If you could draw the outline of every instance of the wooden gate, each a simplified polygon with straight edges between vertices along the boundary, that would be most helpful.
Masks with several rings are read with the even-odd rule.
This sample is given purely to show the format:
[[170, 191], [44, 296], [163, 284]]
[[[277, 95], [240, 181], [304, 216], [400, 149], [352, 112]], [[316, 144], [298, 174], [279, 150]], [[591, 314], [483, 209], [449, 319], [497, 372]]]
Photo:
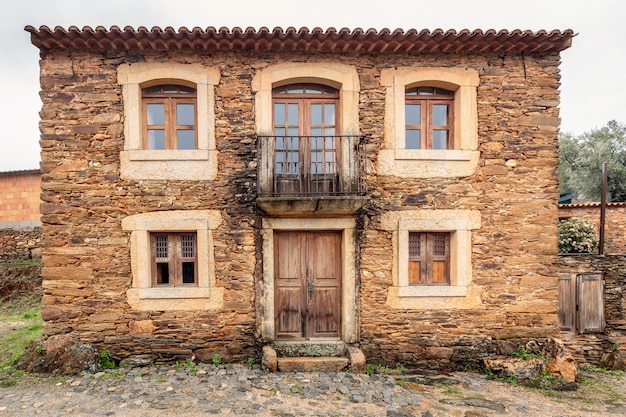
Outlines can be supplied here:
[[276, 340], [339, 339], [341, 329], [341, 232], [335, 231], [277, 231], [274, 236], [275, 252], [275, 318]]

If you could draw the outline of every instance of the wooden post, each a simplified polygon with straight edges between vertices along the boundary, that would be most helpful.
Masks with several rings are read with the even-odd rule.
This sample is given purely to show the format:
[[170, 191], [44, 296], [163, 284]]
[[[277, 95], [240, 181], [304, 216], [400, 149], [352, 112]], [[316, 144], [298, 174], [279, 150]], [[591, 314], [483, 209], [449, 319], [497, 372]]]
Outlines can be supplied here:
[[599, 248], [599, 255], [604, 255], [605, 226], [606, 206], [607, 183], [608, 181], [607, 166], [607, 162], [605, 161], [602, 166], [602, 178], [601, 201], [600, 219]]

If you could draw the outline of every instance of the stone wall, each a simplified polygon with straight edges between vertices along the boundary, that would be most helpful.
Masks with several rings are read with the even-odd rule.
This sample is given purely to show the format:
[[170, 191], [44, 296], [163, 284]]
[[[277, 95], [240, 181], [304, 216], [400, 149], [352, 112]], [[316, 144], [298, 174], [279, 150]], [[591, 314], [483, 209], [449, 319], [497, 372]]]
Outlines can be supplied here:
[[[626, 253], [626, 203], [607, 203], [605, 217], [605, 231], [604, 254], [621, 254]], [[584, 204], [577, 204], [559, 205], [559, 219], [563, 219], [573, 217], [585, 220], [596, 226], [599, 235], [601, 207], [599, 203], [586, 203]]]
[[[216, 52], [209, 55], [170, 51], [166, 54], [148, 52], [130, 57], [116, 51], [76, 52], [43, 53], [41, 68], [42, 217], [44, 242], [44, 315], [46, 335], [76, 332], [82, 341], [106, 348], [118, 356], [143, 355], [163, 361], [219, 353], [224, 360], [241, 360], [258, 355], [261, 343], [259, 326], [263, 304], [260, 224], [261, 214], [255, 206], [256, 152], [254, 102], [251, 80], [257, 70], [277, 62], [339, 62], [356, 67], [360, 81], [359, 112], [361, 132], [367, 136], [367, 179], [371, 201], [358, 216], [360, 347], [373, 360], [458, 369], [484, 355], [512, 350], [525, 340], [558, 335], [555, 261], [556, 257], [559, 72], [558, 53], [542, 55], [472, 54], [463, 55], [429, 54], [414, 56], [328, 54], [324, 53]], [[220, 70], [221, 77], [215, 91], [215, 136], [219, 154], [217, 178], [205, 181], [124, 180], [120, 175], [120, 155], [124, 142], [122, 93], [116, 79], [116, 66], [139, 59], [152, 63], [164, 60], [199, 63]], [[409, 179], [376, 175], [378, 152], [384, 143], [385, 90], [378, 81], [382, 69], [410, 65], [474, 68], [481, 76], [477, 92], [480, 160], [476, 173], [464, 178]], [[218, 312], [134, 311], [127, 304], [126, 291], [132, 284], [129, 233], [122, 230], [121, 221], [131, 214], [168, 210], [218, 210], [224, 219], [214, 234], [216, 285], [224, 289], [224, 304]], [[387, 303], [387, 291], [393, 284], [393, 235], [379, 225], [382, 213], [418, 209], [452, 209], [480, 211], [482, 227], [472, 235], [473, 290], [480, 302], [471, 308], [459, 308], [452, 298], [448, 307], [418, 310], [392, 308]]]
[[41, 227], [27, 229], [0, 229], [0, 262], [8, 262], [16, 260], [26, 260], [36, 258], [41, 258], [41, 244], [42, 231]]
[[601, 256], [595, 255], [564, 255], [559, 257], [558, 271], [565, 273], [577, 273], [600, 272], [604, 273], [605, 287], [605, 306], [604, 310], [606, 325], [605, 332], [596, 334], [578, 334], [574, 332], [562, 332], [560, 337], [574, 354], [577, 361], [582, 363], [586, 362], [599, 367], [603, 354], [614, 350], [614, 343], [618, 343], [620, 352], [626, 353], [626, 276], [624, 272], [626, 268], [626, 255], [618, 255]]

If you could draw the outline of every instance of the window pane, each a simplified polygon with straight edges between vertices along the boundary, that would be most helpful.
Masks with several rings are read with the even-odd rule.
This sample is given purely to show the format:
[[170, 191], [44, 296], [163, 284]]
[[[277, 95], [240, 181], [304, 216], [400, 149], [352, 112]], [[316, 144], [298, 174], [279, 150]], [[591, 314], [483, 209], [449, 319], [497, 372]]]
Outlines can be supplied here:
[[194, 104], [177, 104], [177, 125], [195, 125], [195, 108]]
[[421, 125], [421, 105], [417, 104], [406, 104], [405, 107], [405, 115], [406, 125], [412, 125], [417, 126]]
[[155, 238], [155, 257], [162, 259], [168, 259], [169, 255], [168, 254], [168, 240], [167, 236], [163, 235], [156, 235]]
[[312, 104], [311, 107], [311, 125], [315, 126], [319, 126], [322, 125], [322, 105], [320, 104]]
[[289, 128], [287, 132], [287, 135], [296, 139], [299, 137], [299, 130], [296, 126], [296, 128]]
[[434, 130], [433, 133], [433, 149], [448, 149], [448, 131], [446, 130]]
[[309, 85], [306, 88], [306, 93], [309, 94], [321, 94], [323, 91], [321, 86], [317, 86]]
[[195, 235], [191, 234], [182, 234], [181, 237], [181, 254], [182, 258], [195, 258]]
[[448, 105], [435, 104], [437, 105], [433, 105], [433, 126], [448, 126]]
[[446, 256], [447, 252], [447, 247], [446, 243], [447, 233], [433, 233], [433, 254], [437, 256]]
[[406, 133], [406, 141], [405, 148], [408, 149], [420, 149], [421, 147], [421, 131], [419, 130], [408, 130], [407, 128]]
[[156, 282], [158, 284], [168, 284], [170, 283], [169, 274], [169, 263], [164, 262], [160, 262], [156, 264], [157, 273]]
[[177, 149], [184, 150], [195, 149], [195, 130], [177, 130]]
[[297, 85], [295, 86], [287, 86], [286, 88], [286, 92], [292, 94], [300, 94], [304, 93], [304, 89], [303, 86]]
[[310, 139], [310, 146], [311, 150], [321, 150], [323, 145], [323, 136], [322, 138], [320, 134], [318, 137], [314, 137]]
[[410, 232], [409, 235], [409, 260], [419, 260], [421, 253], [421, 244], [420, 233]]
[[169, 94], [173, 94], [178, 93], [178, 86], [174, 85], [163, 85], [162, 88], [163, 93]]
[[148, 150], [161, 150], [165, 149], [165, 134], [164, 130], [148, 130]]
[[279, 103], [275, 103], [274, 106], [274, 125], [277, 126], [285, 126], [285, 104]]
[[161, 93], [161, 86], [152, 86], [154, 87], [150, 87], [146, 88], [143, 90], [144, 94], [157, 94]]
[[436, 90], [432, 87], [420, 87], [419, 90], [419, 95], [424, 96], [430, 96], [434, 95], [434, 90]]
[[147, 125], [164, 125], [165, 121], [164, 110], [164, 104], [147, 104]]
[[191, 94], [195, 93], [195, 89], [190, 87], [183, 86], [179, 86], [179, 93], [182, 94]]
[[321, 128], [311, 128], [311, 136], [320, 136], [320, 138], [323, 134], [323, 129]]
[[298, 104], [293, 103], [289, 103], [288, 106], [288, 110], [287, 125], [292, 126], [297, 126], [299, 125]]
[[335, 124], [335, 105], [333, 104], [325, 104], [324, 107], [324, 125], [327, 126], [334, 126]]
[[183, 262], [182, 265], [182, 282], [185, 284], [191, 284], [195, 283], [195, 262]]

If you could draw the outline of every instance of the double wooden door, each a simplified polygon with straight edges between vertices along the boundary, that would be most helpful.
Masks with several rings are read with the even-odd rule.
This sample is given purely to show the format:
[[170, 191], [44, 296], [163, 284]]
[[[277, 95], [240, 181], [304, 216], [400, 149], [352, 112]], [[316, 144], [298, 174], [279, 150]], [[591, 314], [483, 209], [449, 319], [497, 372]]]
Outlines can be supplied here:
[[341, 335], [341, 231], [281, 231], [274, 234], [275, 254], [275, 320], [276, 340], [338, 339]]

